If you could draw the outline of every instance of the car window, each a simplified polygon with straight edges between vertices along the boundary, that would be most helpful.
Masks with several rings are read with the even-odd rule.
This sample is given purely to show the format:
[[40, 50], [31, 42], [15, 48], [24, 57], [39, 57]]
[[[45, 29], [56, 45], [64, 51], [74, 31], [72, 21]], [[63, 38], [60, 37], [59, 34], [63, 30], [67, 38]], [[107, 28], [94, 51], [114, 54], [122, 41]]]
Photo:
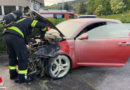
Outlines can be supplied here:
[[87, 32], [89, 39], [100, 39], [113, 38], [128, 37], [129, 37], [129, 32], [130, 32], [128, 28], [122, 24], [118, 24], [112, 23], [110, 24], [103, 25], [95, 28], [94, 28]]
[[65, 15], [63, 14], [54, 14], [54, 18], [59, 19], [65, 18]]
[[77, 17], [73, 14], [69, 14], [69, 18], [75, 18]]
[[[88, 31], [97, 27], [102, 26], [108, 24], [107, 22], [96, 22], [98, 23], [94, 23], [87, 26], [75, 37], [77, 37], [83, 34], [84, 33], [88, 32]], [[111, 23], [111, 22], [110, 21], [110, 23]]]
[[42, 14], [40, 15], [46, 18], [53, 18], [53, 14]]

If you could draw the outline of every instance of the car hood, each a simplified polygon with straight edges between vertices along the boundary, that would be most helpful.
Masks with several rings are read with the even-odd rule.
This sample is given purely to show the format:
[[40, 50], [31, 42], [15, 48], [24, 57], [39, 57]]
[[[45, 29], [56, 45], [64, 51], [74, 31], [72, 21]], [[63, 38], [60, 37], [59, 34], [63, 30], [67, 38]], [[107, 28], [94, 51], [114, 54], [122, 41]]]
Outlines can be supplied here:
[[60, 33], [61, 37], [65, 37], [64, 36], [60, 30], [51, 22], [46, 18], [45, 18], [39, 14], [39, 13], [34, 10], [30, 10], [32, 11], [32, 14], [35, 18], [37, 20], [44, 23], [46, 26], [56, 30]]

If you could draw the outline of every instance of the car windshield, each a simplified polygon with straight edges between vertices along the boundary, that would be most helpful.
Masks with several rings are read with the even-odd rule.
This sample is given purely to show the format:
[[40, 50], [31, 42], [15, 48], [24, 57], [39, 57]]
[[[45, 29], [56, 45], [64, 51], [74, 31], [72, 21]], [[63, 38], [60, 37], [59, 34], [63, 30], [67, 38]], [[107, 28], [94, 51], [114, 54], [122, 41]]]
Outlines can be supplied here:
[[66, 38], [70, 38], [77, 30], [78, 29], [83, 25], [83, 22], [77, 22], [69, 21], [65, 21], [61, 23], [56, 26], [63, 34], [63, 36], [64, 34]]

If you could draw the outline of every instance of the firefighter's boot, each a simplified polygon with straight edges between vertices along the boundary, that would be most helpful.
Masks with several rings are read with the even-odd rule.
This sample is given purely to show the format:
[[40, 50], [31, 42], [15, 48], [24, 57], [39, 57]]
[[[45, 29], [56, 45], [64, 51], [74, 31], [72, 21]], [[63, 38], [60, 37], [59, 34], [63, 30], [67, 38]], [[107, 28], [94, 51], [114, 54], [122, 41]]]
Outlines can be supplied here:
[[17, 83], [30, 83], [32, 80], [32, 78], [25, 74], [19, 74], [18, 77], [18, 79], [14, 81]]
[[13, 80], [17, 79], [18, 75], [17, 71], [15, 70], [9, 70], [10, 75], [10, 79]]

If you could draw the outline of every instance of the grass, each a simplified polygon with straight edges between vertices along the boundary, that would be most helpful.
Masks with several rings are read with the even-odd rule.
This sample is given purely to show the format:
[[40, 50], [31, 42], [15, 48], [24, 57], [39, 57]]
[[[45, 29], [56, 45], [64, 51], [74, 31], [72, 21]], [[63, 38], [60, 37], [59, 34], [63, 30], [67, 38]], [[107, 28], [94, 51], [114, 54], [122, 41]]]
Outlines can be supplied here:
[[104, 16], [100, 16], [98, 17], [102, 18], [115, 19], [122, 21], [124, 23], [130, 23], [130, 13], [126, 13], [122, 14], [117, 14]]

